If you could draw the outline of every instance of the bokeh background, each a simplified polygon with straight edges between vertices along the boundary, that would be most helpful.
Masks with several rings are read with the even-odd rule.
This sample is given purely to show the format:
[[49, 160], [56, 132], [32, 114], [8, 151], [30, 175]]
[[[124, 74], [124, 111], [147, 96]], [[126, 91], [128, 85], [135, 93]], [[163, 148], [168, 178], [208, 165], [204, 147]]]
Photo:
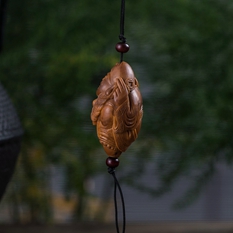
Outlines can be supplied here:
[[[232, 105], [233, 93], [233, 2], [228, 0], [165, 0], [161, 1], [149, 0], [126, 0], [125, 35], [130, 46], [130, 50], [123, 59], [131, 65], [139, 82], [144, 104], [144, 114], [142, 128], [137, 140], [120, 158], [120, 167], [116, 170], [126, 197], [126, 214], [130, 222], [189, 221], [233, 221], [233, 173], [232, 169], [233, 155], [233, 109]], [[118, 41], [120, 21], [120, 0], [65, 0], [8, 0], [4, 42], [4, 49], [0, 57], [0, 80], [13, 101], [25, 131], [23, 139], [21, 152], [13, 178], [0, 205], [0, 223], [6, 224], [46, 224], [88, 222], [110, 223], [114, 221], [114, 215], [112, 195], [112, 180], [107, 171], [105, 163], [106, 156], [97, 139], [95, 128], [91, 123], [90, 116], [92, 100], [96, 98], [95, 91], [102, 79], [119, 60], [120, 55], [115, 50], [115, 45]]]

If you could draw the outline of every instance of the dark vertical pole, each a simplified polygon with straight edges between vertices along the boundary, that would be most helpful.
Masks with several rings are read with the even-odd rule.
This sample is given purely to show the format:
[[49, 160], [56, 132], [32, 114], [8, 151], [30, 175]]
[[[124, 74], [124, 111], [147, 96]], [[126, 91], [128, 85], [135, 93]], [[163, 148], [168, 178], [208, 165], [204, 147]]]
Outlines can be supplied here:
[[3, 48], [4, 32], [5, 19], [6, 15], [6, 8], [7, 0], [0, 0], [0, 53], [2, 52]]

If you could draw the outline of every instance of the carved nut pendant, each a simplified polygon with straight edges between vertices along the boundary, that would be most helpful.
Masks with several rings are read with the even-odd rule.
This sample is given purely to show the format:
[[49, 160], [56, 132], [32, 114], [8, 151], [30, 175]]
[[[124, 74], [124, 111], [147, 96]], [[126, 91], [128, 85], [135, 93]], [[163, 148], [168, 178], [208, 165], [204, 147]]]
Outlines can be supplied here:
[[120, 63], [117, 63], [111, 70], [102, 80], [96, 92], [98, 98], [93, 101], [93, 106], [91, 114], [91, 118], [93, 125], [96, 125], [97, 135], [107, 155], [111, 157], [118, 158], [122, 152], [126, 151], [132, 142], [134, 142], [137, 137], [140, 130], [143, 113], [143, 106], [141, 94], [139, 90], [139, 85], [132, 69], [129, 64], [124, 61]]

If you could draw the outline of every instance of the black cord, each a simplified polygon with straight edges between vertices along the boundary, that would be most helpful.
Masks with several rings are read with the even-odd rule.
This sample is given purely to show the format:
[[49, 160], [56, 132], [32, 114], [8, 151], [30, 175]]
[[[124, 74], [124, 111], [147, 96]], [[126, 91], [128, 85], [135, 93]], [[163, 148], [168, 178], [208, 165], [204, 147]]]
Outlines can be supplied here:
[[120, 32], [119, 39], [124, 43], [126, 42], [126, 38], [124, 36], [124, 32], [125, 16], [125, 0], [122, 0], [121, 3], [121, 8], [120, 23]]
[[123, 218], [122, 229], [122, 233], [125, 233], [125, 225], [126, 221], [125, 208], [124, 198], [122, 190], [118, 181], [116, 177], [114, 168], [108, 168], [108, 172], [113, 176], [114, 180], [114, 197], [115, 213], [115, 221], [117, 233], [121, 232], [119, 230], [118, 212], [118, 208], [117, 197], [117, 188], [119, 191], [120, 195], [122, 204]]
[[119, 229], [118, 218], [118, 213], [117, 198], [117, 185], [115, 181], [114, 184], [114, 199], [115, 213], [115, 221], [117, 232], [118, 233], [119, 233]]
[[[120, 39], [122, 43], [126, 43], [126, 39], [124, 35], [124, 31], [125, 19], [125, 0], [121, 0], [121, 7], [120, 22], [120, 32], [119, 39]], [[123, 53], [121, 53], [120, 63], [121, 62], [123, 61]]]

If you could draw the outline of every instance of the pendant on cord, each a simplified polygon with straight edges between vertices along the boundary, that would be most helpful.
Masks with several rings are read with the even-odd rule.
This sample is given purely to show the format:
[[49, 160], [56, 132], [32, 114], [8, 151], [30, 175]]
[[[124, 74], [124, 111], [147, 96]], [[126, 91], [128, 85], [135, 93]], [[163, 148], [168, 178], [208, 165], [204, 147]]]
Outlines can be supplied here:
[[[108, 156], [112, 158], [118, 158], [130, 145], [137, 137], [140, 130], [143, 113], [142, 97], [139, 88], [139, 84], [130, 65], [123, 61], [116, 64], [107, 75], [103, 78], [101, 83], [96, 92], [98, 98], [93, 101], [93, 106], [91, 114], [91, 118], [93, 125], [96, 125], [98, 138]], [[110, 160], [106, 163], [110, 163], [116, 160]]]
[[124, 35], [125, 2], [125, 0], [121, 0], [120, 34], [118, 38], [122, 41], [116, 44], [115, 48], [121, 55], [120, 60], [102, 80], [96, 92], [97, 98], [93, 101], [93, 105], [91, 114], [91, 118], [93, 125], [96, 125], [97, 133], [99, 140], [108, 156], [106, 160], [106, 164], [108, 167], [108, 172], [114, 177], [114, 194], [115, 216], [115, 220], [117, 233], [119, 233], [118, 213], [116, 192], [119, 191], [121, 198], [123, 216], [122, 233], [125, 233], [125, 222], [126, 224], [124, 197], [119, 183], [115, 175], [115, 169], [119, 164], [118, 158], [136, 139], [141, 127], [143, 112], [143, 106], [141, 94], [139, 88], [139, 84], [130, 65], [123, 60], [123, 54], [129, 51], [129, 46], [126, 42]]

